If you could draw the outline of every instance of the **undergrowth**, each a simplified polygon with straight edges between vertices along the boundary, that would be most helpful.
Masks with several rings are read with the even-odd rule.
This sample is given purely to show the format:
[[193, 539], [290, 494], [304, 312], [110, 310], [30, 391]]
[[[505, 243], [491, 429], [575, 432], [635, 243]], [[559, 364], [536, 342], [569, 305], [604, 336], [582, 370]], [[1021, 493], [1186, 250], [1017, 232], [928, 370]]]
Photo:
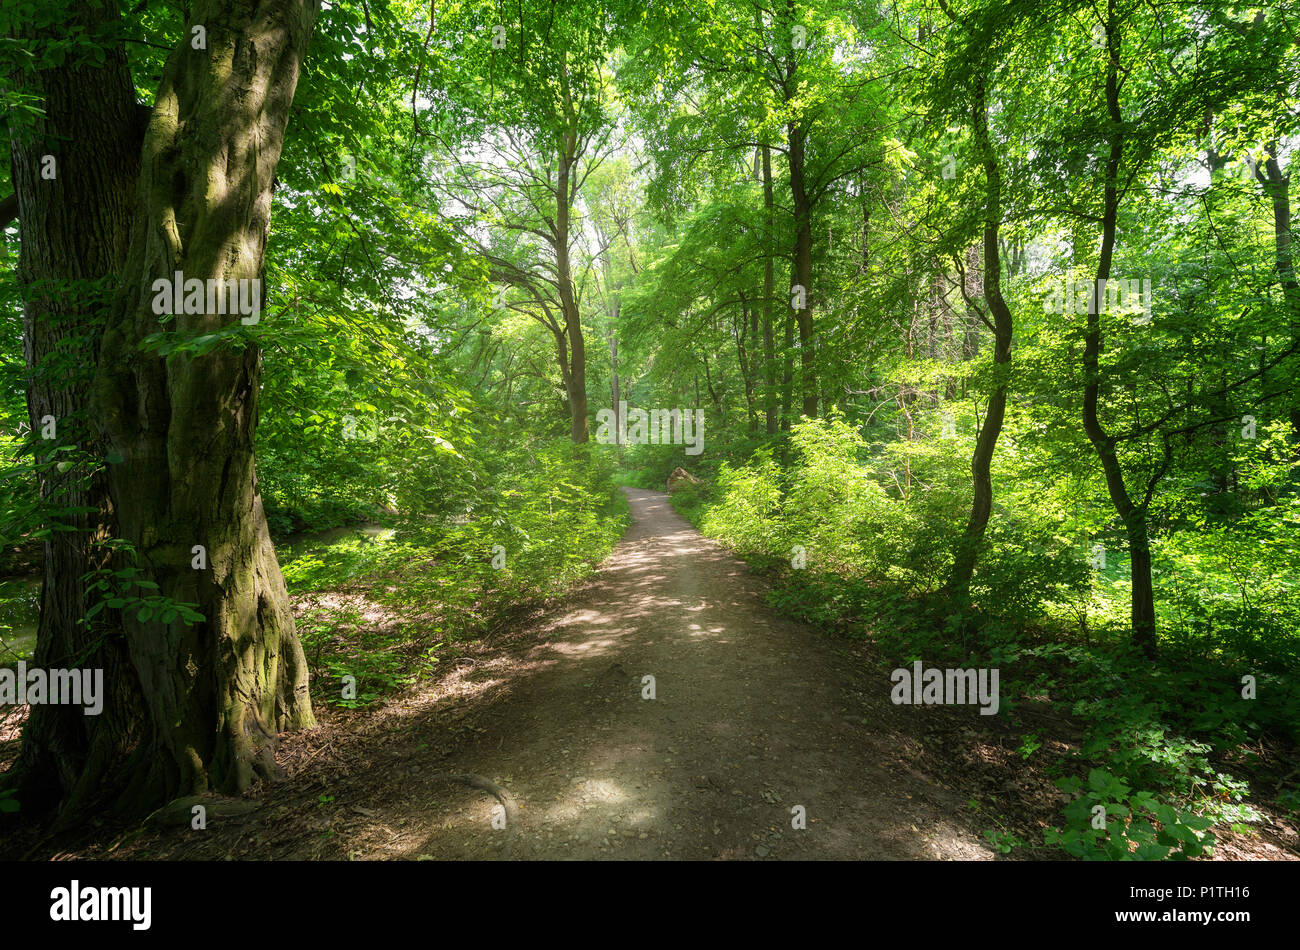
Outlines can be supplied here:
[[[1165, 581], [1159, 660], [1134, 652], [1114, 605], [1126, 595], [1124, 572], [1099, 570], [1069, 524], [1007, 499], [990, 524], [968, 601], [957, 605], [941, 593], [963, 512], [962, 472], [942, 459], [915, 460], [909, 472], [925, 474], [927, 491], [911, 491], [883, 478], [890, 448], [865, 446], [854, 428], [835, 418], [802, 423], [791, 432], [792, 456], [784, 466], [762, 448], [742, 464], [722, 465], [713, 481], [674, 492], [671, 503], [706, 533], [721, 540], [774, 581], [769, 601], [786, 615], [877, 643], [887, 659], [903, 666], [921, 658], [928, 667], [999, 668], [1002, 711], [1013, 715], [1021, 702], [1047, 702], [1058, 714], [1082, 724], [1086, 739], [1051, 770], [1068, 801], [1043, 843], [1085, 860], [1182, 859], [1213, 853], [1218, 827], [1250, 834], [1264, 803], [1300, 819], [1300, 800], [1286, 772], [1300, 738], [1300, 691], [1295, 680], [1300, 609], [1295, 564], [1285, 555], [1294, 523], [1259, 524], [1255, 543], [1235, 543], [1226, 562], [1212, 528], [1184, 533], [1178, 545], [1156, 543]], [[989, 838], [1002, 853], [1030, 843], [994, 830]]]

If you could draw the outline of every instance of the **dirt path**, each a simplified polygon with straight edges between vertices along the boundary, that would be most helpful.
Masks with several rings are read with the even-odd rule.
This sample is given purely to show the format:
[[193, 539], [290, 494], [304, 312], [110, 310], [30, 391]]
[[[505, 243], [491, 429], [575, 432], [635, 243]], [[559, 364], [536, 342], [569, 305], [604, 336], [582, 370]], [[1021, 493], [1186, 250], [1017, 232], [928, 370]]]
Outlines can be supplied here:
[[[592, 582], [532, 638], [497, 702], [475, 717], [474, 738], [444, 759], [407, 759], [408, 782], [397, 800], [365, 802], [358, 812], [382, 816], [391, 843], [373, 841], [348, 853], [355, 858], [485, 858], [548, 859], [929, 858], [990, 856], [984, 842], [947, 821], [962, 799], [903, 767], [890, 767], [900, 756], [895, 741], [872, 732], [872, 711], [886, 718], [893, 712], [880, 688], [863, 692], [853, 658], [831, 637], [777, 616], [763, 602], [761, 581], [677, 514], [662, 493], [625, 489], [636, 521]], [[493, 829], [494, 798], [486, 792], [447, 781], [445, 773], [474, 773], [502, 786], [518, 808], [518, 821], [511, 829]], [[792, 828], [794, 805], [806, 810], [806, 829]], [[646, 675], [654, 677], [654, 699], [644, 698]]]
[[[1023, 843], [1042, 842], [1042, 828], [1057, 819], [1061, 800], [1047, 770], [1026, 767], [1017, 747], [1027, 726], [984, 720], [973, 707], [893, 706], [888, 672], [867, 642], [846, 640], [780, 617], [764, 604], [765, 582], [676, 514], [662, 493], [625, 489], [635, 519], [632, 527], [595, 576], [565, 597], [477, 641], [455, 645], [463, 652], [441, 677], [372, 708], [353, 712], [322, 705], [320, 728], [281, 737], [288, 780], [255, 790], [254, 807], [193, 830], [188, 809], [164, 827], [90, 827], [84, 844], [42, 856], [189, 860], [254, 859], [438, 860], [471, 859], [982, 859], [996, 857], [983, 832], [1012, 827]], [[1033, 727], [1058, 756], [1078, 748], [1080, 729], [1040, 712]], [[1218, 850], [1219, 858], [1292, 857], [1283, 848], [1235, 838]], [[510, 806], [507, 828], [494, 828], [495, 790]], [[1058, 850], [1018, 848], [1013, 857], [1062, 857]], [[806, 828], [791, 827], [796, 805], [806, 814]], [[34, 840], [13, 841], [13, 856], [26, 853]], [[654, 677], [654, 699], [644, 697], [646, 676]]]

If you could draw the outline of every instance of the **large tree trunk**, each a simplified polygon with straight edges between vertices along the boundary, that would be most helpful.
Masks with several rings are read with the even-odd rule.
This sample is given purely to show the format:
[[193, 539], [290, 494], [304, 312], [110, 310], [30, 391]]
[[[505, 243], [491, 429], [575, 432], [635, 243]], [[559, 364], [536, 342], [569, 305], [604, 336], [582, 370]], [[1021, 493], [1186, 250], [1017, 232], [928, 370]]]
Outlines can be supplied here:
[[585, 344], [576, 302], [571, 287], [567, 292], [562, 289], [561, 295], [568, 298], [564, 303], [565, 324], [569, 341], [569, 371], [567, 375], [567, 401], [571, 419], [571, 439], [576, 444], [586, 443], [589, 439], [588, 412], [588, 402], [585, 379]]
[[[106, 453], [88, 405], [94, 353], [101, 331], [107, 299], [105, 287], [117, 277], [125, 260], [139, 164], [141, 129], [123, 49], [110, 47], [99, 65], [62, 66], [12, 76], [23, 91], [38, 96], [44, 112], [27, 125], [16, 122], [11, 134], [12, 173], [22, 241], [17, 274], [24, 291], [24, 352], [28, 373], [27, 400], [32, 431], [39, 436], [52, 420], [54, 439], [37, 442], [37, 459], [49, 459], [57, 446], [73, 446], [86, 456], [64, 472], [51, 465], [39, 478], [45, 510], [59, 512], [43, 545], [43, 583], [34, 666], [42, 668], [102, 667], [107, 695], [105, 713], [88, 717], [79, 706], [33, 704], [25, 727], [19, 760], [3, 782], [18, 789], [24, 812], [31, 814], [62, 805], [70, 815], [88, 798], [110, 789], [108, 779], [138, 736], [140, 700], [138, 682], [129, 664], [116, 611], [101, 611], [92, 625], [81, 622], [97, 597], [88, 597], [83, 575], [104, 565], [106, 553], [101, 543], [114, 529], [106, 475], [101, 466]], [[64, 35], [73, 25], [93, 33], [117, 15], [106, 8], [79, 6], [51, 30], [28, 30], [22, 37], [35, 48]]]
[[[160, 328], [152, 285], [159, 278], [261, 280], [273, 181], [303, 54], [316, 16], [317, 0], [200, 0], [194, 4], [182, 44], [168, 60], [145, 135], [140, 187], [124, 278], [107, 327], [93, 391], [100, 422], [111, 449], [123, 460], [110, 467], [110, 486], [121, 532], [164, 597], [197, 604], [205, 619], [189, 626], [176, 617], [124, 615], [129, 652], [142, 687], [150, 733], [141, 747], [126, 806], [146, 808], [170, 797], [213, 790], [234, 794], [277, 772], [274, 756], [278, 731], [313, 725], [307, 670], [258, 493], [253, 456], [260, 374], [260, 350], [237, 325], [241, 315], [179, 314]], [[163, 327], [181, 339], [236, 330], [226, 341], [202, 355], [181, 351], [164, 358], [139, 348], [142, 340]], [[206, 30], [206, 50], [191, 47], [192, 26]], [[204, 547], [206, 564], [197, 566], [195, 546]]]
[[560, 78], [565, 110], [565, 126], [559, 134], [557, 160], [555, 238], [556, 264], [556, 280], [568, 346], [568, 363], [564, 378], [571, 421], [571, 439], [576, 445], [589, 442], [588, 407], [585, 378], [585, 343], [573, 280], [570, 246], [571, 210], [577, 187], [574, 166], [578, 152], [577, 116], [574, 112], [567, 71], [562, 71]]
[[[1012, 316], [1001, 290], [1001, 260], [998, 240], [1002, 214], [1002, 188], [999, 166], [989, 140], [987, 121], [986, 91], [982, 80], [977, 80], [973, 114], [973, 124], [976, 144], [982, 154], [986, 180], [986, 212], [983, 237], [984, 275], [983, 281], [984, 297], [993, 318], [995, 340], [993, 362], [998, 369], [1010, 365], [1013, 330]], [[973, 496], [971, 513], [957, 549], [953, 568], [946, 589], [964, 602], [969, 596], [969, 587], [992, 508], [993, 498], [991, 463], [1003, 425], [1007, 392], [1005, 375], [998, 375], [989, 401], [972, 459]]]

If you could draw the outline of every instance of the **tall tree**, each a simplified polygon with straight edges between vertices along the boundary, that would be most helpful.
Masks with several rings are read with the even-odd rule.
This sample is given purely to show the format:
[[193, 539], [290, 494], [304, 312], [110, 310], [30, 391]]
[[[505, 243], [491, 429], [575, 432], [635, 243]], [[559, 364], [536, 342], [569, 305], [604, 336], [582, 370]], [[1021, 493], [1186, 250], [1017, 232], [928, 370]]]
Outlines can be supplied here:
[[[142, 809], [181, 793], [244, 791], [256, 777], [274, 777], [277, 732], [313, 724], [304, 660], [258, 493], [253, 461], [261, 358], [250, 325], [261, 318], [251, 308], [232, 314], [215, 300], [231, 281], [244, 281], [243, 304], [259, 300], [273, 183], [300, 68], [318, 8], [314, 0], [199, 0], [190, 9], [146, 117], [142, 143], [96, 135], [96, 126], [60, 128], [74, 188], [84, 189], [83, 175], [114, 201], [86, 242], [114, 292], [99, 333], [80, 341], [79, 356], [97, 368], [85, 393], [106, 473], [116, 578], [158, 592], [152, 606], [110, 596], [84, 610], [86, 594], [65, 583], [97, 566], [55, 561], [66, 582], [53, 592], [69, 602], [53, 609], [41, 632], [52, 642], [73, 640], [66, 626], [96, 614], [96, 633], [107, 637], [120, 625], [141, 704], [106, 707], [96, 728], [115, 738], [107, 751], [121, 752], [120, 736], [136, 739], [127, 761], [111, 771], [97, 746], [86, 757], [124, 808]], [[81, 221], [67, 216], [68, 200], [41, 194], [26, 145], [14, 153], [23, 245], [56, 247], [54, 254], [29, 256], [28, 286], [58, 277]], [[37, 69], [38, 81], [53, 92], [50, 113], [59, 122], [63, 97], [99, 84], [107, 124], [139, 130], [119, 33], [107, 30], [94, 37], [109, 66], [88, 72], [66, 63]], [[60, 757], [61, 736], [44, 730], [25, 735], [24, 765]], [[186, 307], [160, 307], [157, 281], [171, 285], [176, 274], [203, 287]], [[20, 774], [25, 802], [42, 783], [39, 767]], [[65, 802], [75, 802], [83, 791], [75, 776], [59, 775]], [[42, 324], [47, 310], [39, 304], [28, 320]]]
[[507, 305], [539, 321], [552, 335], [574, 443], [588, 442], [587, 368], [580, 285], [586, 272], [574, 251], [583, 234], [581, 194], [586, 179], [608, 156], [617, 131], [607, 64], [610, 38], [600, 3], [556, 5], [538, 2], [521, 5], [499, 22], [494, 5], [482, 4], [439, 11], [434, 24], [442, 36], [455, 37], [454, 57], [443, 47], [429, 81], [438, 83], [441, 100], [422, 124], [457, 161], [440, 171], [443, 211], [459, 223], [463, 241], [487, 262], [493, 282], [515, 288]]
[[[68, 48], [67, 31], [76, 27], [98, 42], [122, 28], [113, 4], [48, 5], [37, 18], [11, 26], [36, 54], [32, 69], [12, 69], [10, 79], [36, 105], [29, 123], [12, 117], [10, 155], [21, 241], [17, 278], [27, 290], [23, 311], [28, 413], [32, 432], [51, 436], [38, 442], [41, 495], [52, 518], [44, 531], [42, 594], [34, 664], [42, 668], [101, 667], [112, 696], [109, 716], [89, 717], [71, 706], [35, 705], [25, 728], [20, 760], [7, 782], [21, 781], [23, 799], [34, 809], [64, 802], [71, 814], [97, 790], [139, 737], [133, 711], [141, 701], [116, 612], [101, 617], [94, 627], [82, 622], [96, 599], [83, 578], [108, 563], [108, 552], [101, 542], [115, 530], [107, 476], [98, 462], [108, 455], [88, 399], [108, 294], [126, 262], [143, 131], [123, 45], [113, 44]], [[61, 446], [83, 454], [72, 468], [54, 450]]]
[[820, 393], [815, 305], [826, 296], [823, 280], [814, 278], [815, 261], [828, 250], [818, 221], [843, 183], [880, 160], [879, 75], [846, 66], [863, 58], [873, 14], [850, 3], [785, 1], [774, 6], [745, 0], [715, 5], [688, 1], [647, 9], [638, 23], [636, 57], [622, 73], [636, 93], [645, 122], [662, 126], [662, 116], [669, 115], [667, 131], [651, 140], [661, 184], [686, 178], [702, 162], [711, 170], [758, 153], [766, 157], [764, 207], [768, 208], [771, 153], [785, 156], [786, 226], [782, 228], [790, 282], [778, 305], [792, 320], [787, 332], [792, 347], [798, 334], [798, 409], [804, 416], [817, 416]]
[[[974, 74], [971, 101], [971, 122], [975, 155], [983, 168], [984, 178], [982, 295], [988, 310], [987, 316], [974, 298], [967, 298], [971, 308], [994, 335], [993, 362], [995, 376], [971, 461], [973, 495], [971, 512], [956, 549], [953, 566], [946, 588], [963, 600], [968, 597], [970, 584], [993, 505], [991, 463], [1004, 423], [1009, 383], [1007, 371], [1010, 365], [1013, 336], [1013, 316], [1002, 291], [1002, 268], [1000, 234], [1003, 217], [1003, 189], [1001, 165], [990, 137], [988, 118], [988, 74], [981, 71]], [[960, 277], [963, 296], [967, 294], [965, 274], [963, 270]]]

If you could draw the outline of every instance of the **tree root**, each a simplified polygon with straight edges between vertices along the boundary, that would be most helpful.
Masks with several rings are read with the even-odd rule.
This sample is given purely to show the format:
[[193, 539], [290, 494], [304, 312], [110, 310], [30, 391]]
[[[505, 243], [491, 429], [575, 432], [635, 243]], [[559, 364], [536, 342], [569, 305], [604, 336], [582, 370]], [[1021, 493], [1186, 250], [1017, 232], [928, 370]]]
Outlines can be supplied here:
[[509, 792], [487, 779], [474, 773], [459, 773], [444, 772], [432, 774], [429, 779], [453, 782], [487, 792], [497, 799], [505, 810], [507, 836], [500, 855], [501, 860], [511, 860], [515, 828], [518, 818], [517, 806]]

